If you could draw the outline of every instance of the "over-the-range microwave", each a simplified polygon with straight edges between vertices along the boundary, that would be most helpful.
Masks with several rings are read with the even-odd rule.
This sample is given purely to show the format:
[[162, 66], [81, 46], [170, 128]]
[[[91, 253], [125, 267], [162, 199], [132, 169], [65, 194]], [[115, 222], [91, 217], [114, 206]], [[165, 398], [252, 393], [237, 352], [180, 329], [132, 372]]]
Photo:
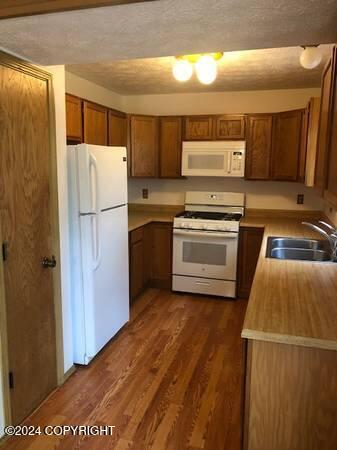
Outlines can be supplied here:
[[246, 145], [245, 141], [190, 141], [183, 142], [182, 157], [182, 176], [233, 177], [244, 177], [245, 161], [245, 151]]

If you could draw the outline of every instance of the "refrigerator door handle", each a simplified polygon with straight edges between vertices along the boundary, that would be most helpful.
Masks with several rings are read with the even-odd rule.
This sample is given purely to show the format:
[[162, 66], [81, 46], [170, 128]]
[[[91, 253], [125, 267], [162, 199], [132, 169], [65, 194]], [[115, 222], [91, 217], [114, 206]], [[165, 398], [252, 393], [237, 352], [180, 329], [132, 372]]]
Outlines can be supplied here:
[[100, 213], [96, 214], [91, 217], [91, 228], [93, 251], [93, 271], [97, 270], [101, 262], [101, 249], [100, 228]]
[[99, 197], [99, 173], [96, 158], [89, 152], [89, 167], [94, 169], [94, 182], [90, 171], [90, 184], [92, 208], [95, 214], [92, 216], [91, 223], [92, 232], [93, 252], [93, 270], [95, 271], [99, 267], [101, 260], [101, 253], [100, 230], [100, 220]]

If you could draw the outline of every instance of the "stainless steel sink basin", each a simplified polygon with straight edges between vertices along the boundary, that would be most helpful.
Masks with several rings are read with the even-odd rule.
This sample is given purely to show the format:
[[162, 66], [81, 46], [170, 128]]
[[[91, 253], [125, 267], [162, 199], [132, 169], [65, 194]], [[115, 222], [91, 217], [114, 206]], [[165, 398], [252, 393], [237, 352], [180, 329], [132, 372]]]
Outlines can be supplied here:
[[266, 256], [271, 258], [284, 259], [314, 261], [329, 261], [331, 260], [328, 243], [322, 240], [306, 239], [275, 237], [269, 237], [268, 239]]

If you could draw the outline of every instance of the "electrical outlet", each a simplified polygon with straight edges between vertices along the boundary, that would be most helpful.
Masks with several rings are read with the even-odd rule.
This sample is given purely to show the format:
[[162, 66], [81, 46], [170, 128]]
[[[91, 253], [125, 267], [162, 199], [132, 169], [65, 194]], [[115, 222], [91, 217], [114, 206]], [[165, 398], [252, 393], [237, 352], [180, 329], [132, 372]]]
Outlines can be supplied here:
[[303, 204], [304, 202], [304, 194], [298, 194], [297, 197], [297, 204]]
[[148, 189], [142, 189], [142, 198], [144, 199], [148, 199]]

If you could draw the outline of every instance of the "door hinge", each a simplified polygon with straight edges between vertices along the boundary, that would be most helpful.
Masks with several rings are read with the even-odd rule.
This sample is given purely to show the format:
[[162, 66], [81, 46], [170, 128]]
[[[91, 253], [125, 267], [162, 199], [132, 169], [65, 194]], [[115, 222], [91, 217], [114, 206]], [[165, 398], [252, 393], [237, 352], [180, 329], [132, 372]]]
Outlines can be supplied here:
[[3, 242], [2, 247], [2, 253], [3, 261], [6, 261], [8, 258], [8, 242]]
[[9, 372], [9, 385], [10, 389], [13, 389], [14, 387], [14, 379], [13, 372]]

